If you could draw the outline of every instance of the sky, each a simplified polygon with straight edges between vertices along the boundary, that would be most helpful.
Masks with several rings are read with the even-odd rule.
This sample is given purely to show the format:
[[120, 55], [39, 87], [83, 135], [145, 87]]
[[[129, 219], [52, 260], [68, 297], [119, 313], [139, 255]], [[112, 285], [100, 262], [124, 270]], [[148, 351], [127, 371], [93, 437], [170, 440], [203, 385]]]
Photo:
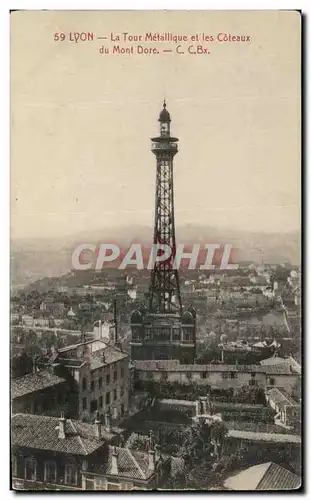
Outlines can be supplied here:
[[[63, 237], [81, 231], [141, 224], [151, 226], [153, 222], [156, 159], [150, 150], [150, 138], [158, 134], [158, 115], [165, 97], [172, 120], [171, 131], [179, 140], [179, 152], [174, 159], [175, 225], [196, 224], [241, 230], [277, 233], [300, 230], [300, 142], [300, 18], [297, 12], [276, 11], [256, 12], [169, 12], [86, 12], [20, 11], [11, 13], [11, 238]], [[109, 34], [126, 32], [141, 35], [149, 31], [191, 35], [195, 33], [215, 36], [219, 33], [251, 36], [251, 43], [206, 43], [210, 55], [187, 54], [189, 43], [184, 44], [185, 55], [176, 55], [174, 43], [144, 45], [160, 48], [158, 55], [100, 55], [100, 45], [113, 47]], [[69, 33], [80, 32], [95, 32], [94, 42], [69, 42]], [[54, 33], [65, 32], [67, 39], [62, 42], [54, 42]], [[173, 53], [162, 53], [162, 48], [173, 48]], [[108, 36], [108, 41], [98, 40], [96, 36]]]

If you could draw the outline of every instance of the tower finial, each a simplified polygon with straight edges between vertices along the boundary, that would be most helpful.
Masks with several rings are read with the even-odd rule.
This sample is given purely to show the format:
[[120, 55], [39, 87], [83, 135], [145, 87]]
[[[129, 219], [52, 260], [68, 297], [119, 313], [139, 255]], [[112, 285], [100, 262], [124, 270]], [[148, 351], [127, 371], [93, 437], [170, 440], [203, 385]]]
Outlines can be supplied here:
[[166, 101], [164, 98], [163, 106], [164, 110], [166, 107]]

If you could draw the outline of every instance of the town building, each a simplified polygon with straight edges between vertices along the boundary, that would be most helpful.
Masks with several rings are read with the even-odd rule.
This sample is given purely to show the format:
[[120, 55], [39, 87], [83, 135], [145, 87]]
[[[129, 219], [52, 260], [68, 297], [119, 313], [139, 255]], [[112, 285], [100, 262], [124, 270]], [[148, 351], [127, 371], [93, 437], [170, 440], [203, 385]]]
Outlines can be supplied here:
[[95, 463], [84, 475], [85, 477], [86, 489], [93, 490], [122, 490], [142, 490], [155, 489], [163, 486], [163, 482], [170, 473], [170, 457], [166, 457], [159, 455], [154, 447], [150, 448], [148, 452], [133, 450], [125, 447], [109, 446], [107, 460]]
[[224, 485], [227, 489], [237, 491], [273, 491], [296, 490], [301, 486], [301, 479], [300, 477], [277, 464], [272, 462], [266, 462], [268, 463], [259, 464], [251, 467], [235, 475], [230, 477], [225, 481]]
[[28, 414], [17, 414], [12, 417], [11, 441], [12, 445], [12, 483], [13, 489], [20, 490], [77, 490], [86, 489], [86, 484], [84, 473], [96, 460], [101, 461], [106, 459], [108, 443], [116, 437], [97, 421], [93, 424], [88, 424], [70, 419]]
[[144, 452], [131, 450], [120, 445], [120, 436], [112, 433], [110, 428], [102, 425], [97, 414], [95, 418], [95, 423], [90, 424], [64, 418], [22, 414], [17, 414], [12, 417], [12, 485], [14, 490], [114, 490], [153, 489], [163, 485], [163, 480], [170, 472], [170, 458], [162, 456], [158, 453], [154, 444], [150, 443], [148, 451]]
[[281, 425], [288, 428], [299, 428], [301, 424], [301, 405], [290, 396], [284, 389], [275, 387], [266, 391], [266, 399], [269, 405], [275, 410], [276, 414], [275, 421]]
[[135, 373], [140, 381], [166, 381], [170, 383], [177, 382], [181, 384], [195, 384], [207, 387], [213, 389], [230, 389], [237, 390], [245, 385], [262, 387], [266, 389], [273, 387], [280, 387], [291, 393], [296, 381], [300, 378], [300, 374], [291, 366], [287, 365], [238, 365], [214, 364], [203, 365], [199, 364], [189, 365], [180, 364], [178, 360], [162, 361], [148, 361], [134, 360]]
[[261, 366], [268, 366], [281, 365], [288, 366], [292, 367], [293, 370], [300, 374], [301, 374], [301, 365], [291, 356], [284, 358], [281, 357], [276, 354], [275, 355], [269, 358], [260, 361]]
[[70, 413], [70, 409], [74, 406], [74, 401], [70, 402], [70, 398], [67, 389], [67, 384], [65, 379], [44, 370], [12, 379], [11, 386], [12, 412], [17, 413], [50, 414], [49, 415], [55, 414], [59, 415], [61, 411], [66, 412], [66, 414]]
[[37, 361], [41, 366], [50, 367], [58, 374], [64, 373], [64, 370], [71, 375], [75, 383], [78, 398], [77, 413], [78, 418], [87, 421], [94, 420], [95, 413], [98, 409], [101, 419], [109, 410], [115, 423], [118, 421], [128, 412], [129, 404], [130, 381], [129, 368], [129, 355], [112, 345], [109, 345], [101, 340], [90, 340], [59, 349], [52, 357], [48, 356], [43, 356]]

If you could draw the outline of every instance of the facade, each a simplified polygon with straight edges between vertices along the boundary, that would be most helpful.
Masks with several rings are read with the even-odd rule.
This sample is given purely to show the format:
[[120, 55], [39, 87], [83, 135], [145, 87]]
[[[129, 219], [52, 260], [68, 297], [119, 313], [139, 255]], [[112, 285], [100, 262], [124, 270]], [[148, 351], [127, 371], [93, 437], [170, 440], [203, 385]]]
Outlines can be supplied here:
[[[173, 159], [178, 151], [177, 145], [178, 139], [170, 135], [170, 125], [171, 119], [164, 100], [163, 109], [159, 115], [160, 132], [159, 136], [152, 138], [152, 151], [156, 157], [156, 182], [155, 215], [153, 246], [156, 250], [149, 290], [148, 308], [134, 311], [131, 317], [132, 340], [131, 345], [131, 355], [133, 360], [172, 359], [177, 359], [184, 363], [194, 363], [196, 351], [196, 319], [195, 312], [191, 309], [183, 313], [180, 291], [178, 269], [173, 264], [176, 251], [173, 188]], [[155, 258], [163, 255], [164, 249], [170, 248], [172, 253], [165, 258]]]
[[227, 479], [224, 484], [227, 489], [237, 491], [245, 490], [252, 491], [281, 491], [298, 489], [301, 485], [301, 481], [300, 477], [275, 463], [271, 462], [260, 464], [251, 467]]
[[279, 388], [275, 388], [269, 389], [266, 393], [266, 398], [269, 405], [275, 410], [276, 414], [276, 421], [283, 425], [287, 427], [293, 427], [295, 428], [301, 426], [301, 405], [294, 400], [284, 389]]
[[114, 435], [110, 433], [97, 421], [93, 425], [63, 418], [25, 414], [17, 414], [12, 417], [12, 483], [13, 489], [20, 490], [34, 489], [39, 490], [78, 490], [85, 489], [85, 482], [83, 472], [87, 470], [92, 462], [106, 460], [108, 443], [114, 439]]
[[130, 379], [129, 370], [129, 355], [113, 346], [106, 343], [100, 340], [91, 340], [59, 349], [51, 359], [47, 358], [41, 359], [41, 363], [46, 365], [53, 366], [55, 373], [61, 373], [64, 368], [72, 377], [75, 383], [77, 394], [77, 418], [88, 421], [95, 419], [95, 412], [98, 410], [102, 419], [106, 413], [111, 412], [113, 421], [116, 422], [128, 412], [129, 404]]
[[243, 385], [258, 386], [267, 389], [274, 387], [280, 387], [291, 393], [296, 382], [300, 377], [299, 373], [293, 370], [287, 365], [266, 366], [256, 365], [237, 365], [216, 364], [202, 365], [198, 364], [190, 365], [181, 365], [178, 360], [164, 361], [141, 361], [135, 360], [134, 365], [137, 377], [142, 381], [148, 381], [152, 380], [157, 382], [166, 381], [169, 383], [192, 384], [194, 383], [208, 388], [217, 389], [240, 389]]
[[147, 452], [135, 451], [128, 448], [113, 446], [108, 446], [108, 456], [106, 461], [94, 464], [84, 475], [85, 479], [86, 489], [91, 490], [120, 490], [122, 491], [127, 490], [154, 489], [163, 486], [163, 481], [170, 472], [170, 458], [161, 456], [152, 448]]
[[100, 423], [97, 414], [94, 425], [67, 419], [63, 417], [59, 418], [33, 415], [17, 414], [12, 417], [12, 487], [16, 490], [120, 490], [149, 489], [161, 486], [163, 480], [169, 472], [170, 458], [159, 456], [151, 443], [148, 452], [138, 452], [114, 444], [120, 439]]
[[71, 403], [67, 388], [66, 380], [47, 371], [41, 371], [29, 374], [18, 378], [12, 379], [11, 384], [12, 412], [17, 413], [50, 414], [56, 413], [60, 414], [61, 411], [70, 412]]

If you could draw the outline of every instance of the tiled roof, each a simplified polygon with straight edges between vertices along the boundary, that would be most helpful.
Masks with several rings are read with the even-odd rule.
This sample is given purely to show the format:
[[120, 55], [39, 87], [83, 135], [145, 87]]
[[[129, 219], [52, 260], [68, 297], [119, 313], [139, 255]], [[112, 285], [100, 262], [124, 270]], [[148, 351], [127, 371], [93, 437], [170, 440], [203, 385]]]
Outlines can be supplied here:
[[249, 468], [236, 475], [229, 478], [224, 483], [227, 488], [237, 491], [245, 490], [249, 490], [253, 491], [258, 490], [271, 490], [278, 491], [298, 489], [301, 484], [301, 479], [296, 475], [284, 468], [272, 462], [256, 465]]
[[102, 439], [96, 438], [94, 425], [80, 422], [75, 420], [67, 419], [65, 424], [66, 432], [66, 437], [61, 440], [58, 436], [59, 419], [55, 417], [27, 414], [17, 414], [12, 417], [12, 445], [20, 446], [33, 449], [43, 450], [80, 455], [88, 455], [92, 453], [103, 445], [105, 441], [111, 439], [114, 435], [106, 433], [102, 425]]
[[80, 347], [84, 345], [92, 344], [96, 344], [102, 345], [102, 348], [104, 348], [108, 345], [106, 343], [100, 340], [95, 340], [93, 339], [88, 341], [77, 343], [78, 344], [73, 344], [59, 349], [58, 351], [60, 354], [63, 353], [70, 351], [74, 351], [78, 349]]
[[[144, 452], [134, 451], [127, 448], [115, 447], [117, 454], [117, 458], [118, 476], [129, 478], [147, 480], [155, 473], [149, 469], [149, 460], [148, 453]], [[94, 472], [101, 474], [116, 475], [112, 469], [112, 461], [113, 447], [109, 445], [108, 459], [103, 463], [94, 465]]]
[[105, 360], [103, 361], [101, 354], [101, 353], [91, 355], [90, 358], [90, 365], [92, 370], [95, 369], [99, 368], [108, 364], [114, 363], [123, 359], [129, 358], [129, 354], [123, 352], [115, 347], [111, 346], [109, 346], [102, 352], [104, 352]]
[[300, 365], [294, 358], [290, 357], [286, 358], [282, 358], [277, 356], [273, 356], [271, 357], [260, 361], [261, 366], [268, 366], [285, 365], [292, 366], [294, 370], [298, 373], [301, 373], [301, 367]]
[[[88, 361], [92, 370], [94, 370], [129, 357], [129, 354], [123, 352], [119, 349], [114, 346], [108, 345], [104, 342], [100, 340], [93, 340], [73, 345], [60, 349], [59, 352], [58, 361], [64, 362], [65, 358], [70, 366], [74, 360], [79, 359], [80, 364], [84, 362], [84, 361]], [[76, 351], [83, 346], [89, 346], [86, 353], [84, 357], [80, 355], [75, 358], [75, 351]], [[69, 353], [69, 351], [73, 356], [72, 358]], [[71, 362], [68, 360], [71, 358]], [[103, 353], [104, 355], [104, 361], [103, 358]]]
[[267, 433], [261, 432], [245, 431], [235, 430], [228, 430], [228, 437], [248, 440], [253, 441], [261, 441], [281, 443], [294, 443], [301, 444], [301, 437], [297, 435], [287, 434]]
[[267, 365], [262, 367], [267, 375], [271, 375], [275, 374], [276, 375], [281, 374], [285, 374], [289, 375], [293, 374], [296, 375], [301, 373], [296, 369], [296, 367], [295, 366], [288, 364], [283, 364], [285, 365], [279, 364], [275, 364], [277, 365]]
[[15, 379], [12, 379], [11, 384], [11, 389], [12, 399], [13, 399], [35, 392], [40, 391], [45, 389], [65, 382], [65, 379], [59, 377], [47, 371], [42, 370], [36, 373], [32, 373]]
[[294, 401], [288, 393], [283, 389], [274, 387], [274, 388], [268, 390], [267, 392], [267, 396], [273, 400], [276, 404], [283, 404], [289, 406], [294, 406], [298, 405], [298, 403]]
[[156, 361], [152, 360], [144, 361], [137, 360], [133, 362], [135, 367], [137, 370], [146, 371], [190, 372], [229, 372], [252, 373], [260, 373], [272, 375], [273, 374], [290, 374], [294, 373], [289, 365], [264, 366], [258, 365], [242, 365], [212, 364], [205, 365], [197, 364], [181, 365], [178, 360], [166, 360]]

